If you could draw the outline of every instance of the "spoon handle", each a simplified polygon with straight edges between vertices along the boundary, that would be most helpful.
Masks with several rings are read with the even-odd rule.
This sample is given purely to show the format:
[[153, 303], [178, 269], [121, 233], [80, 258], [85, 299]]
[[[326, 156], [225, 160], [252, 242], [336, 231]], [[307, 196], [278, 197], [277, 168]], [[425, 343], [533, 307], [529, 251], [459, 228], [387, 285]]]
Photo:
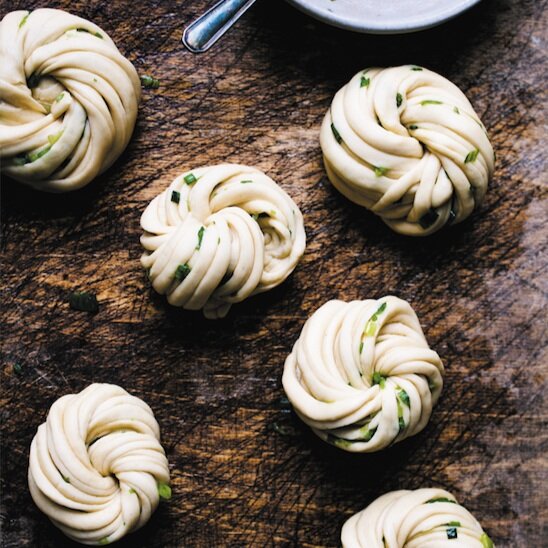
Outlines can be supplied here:
[[257, 0], [221, 0], [187, 27], [183, 33], [182, 42], [188, 49], [194, 53], [199, 53], [207, 51]]

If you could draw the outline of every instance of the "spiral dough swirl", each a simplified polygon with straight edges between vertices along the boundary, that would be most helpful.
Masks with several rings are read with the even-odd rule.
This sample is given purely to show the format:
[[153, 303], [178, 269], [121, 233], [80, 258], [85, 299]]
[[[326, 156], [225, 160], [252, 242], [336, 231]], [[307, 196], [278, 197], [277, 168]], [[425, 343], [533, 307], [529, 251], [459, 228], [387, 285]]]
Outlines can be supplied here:
[[327, 174], [334, 186], [350, 200], [371, 210], [395, 231], [406, 235], [421, 236], [433, 233], [448, 223], [457, 223], [466, 219], [482, 201], [494, 168], [494, 153], [484, 127], [467, 98], [453, 83], [433, 72], [416, 66], [402, 66], [387, 69], [373, 68], [359, 72], [335, 96], [322, 124], [320, 139]]
[[446, 491], [435, 488], [425, 488], [412, 491], [402, 490], [390, 492], [380, 497], [363, 510], [347, 520], [342, 529], [341, 538], [343, 548], [494, 548], [494, 544], [473, 516]]
[[142, 215], [141, 224], [144, 231], [141, 242], [146, 251], [141, 259], [155, 290], [166, 295], [170, 304], [192, 310], [202, 309], [207, 318], [223, 318], [233, 303], [239, 302], [252, 295], [266, 291], [282, 283], [294, 269], [305, 249], [305, 234], [302, 215], [295, 203], [273, 180], [257, 169], [236, 164], [222, 164], [211, 167], [203, 167], [186, 173], [175, 179], [169, 187], [152, 201]]
[[350, 452], [374, 452], [418, 433], [426, 426], [442, 388], [443, 366], [438, 354], [429, 348], [416, 315], [407, 302], [392, 296], [376, 300], [354, 301], [348, 303], [337, 300], [329, 301], [317, 310], [307, 321], [285, 364], [282, 382], [287, 396], [297, 413], [323, 440]]
[[140, 93], [140, 80], [133, 65], [122, 56], [109, 36], [98, 26], [84, 19], [56, 9], [38, 9], [34, 11], [15, 11], [7, 14], [0, 23], [0, 149], [0, 162], [3, 172], [14, 179], [41, 190], [56, 192], [75, 190], [85, 185], [113, 164], [128, 144], [135, 124]]
[[28, 477], [30, 492], [35, 503], [67, 537], [90, 546], [108, 544], [143, 526], [157, 507], [160, 495], [170, 494], [168, 462], [160, 442], [159, 427], [149, 406], [118, 386], [109, 384], [92, 384], [80, 393], [63, 396], [52, 405], [45, 423], [40, 425], [31, 444]]

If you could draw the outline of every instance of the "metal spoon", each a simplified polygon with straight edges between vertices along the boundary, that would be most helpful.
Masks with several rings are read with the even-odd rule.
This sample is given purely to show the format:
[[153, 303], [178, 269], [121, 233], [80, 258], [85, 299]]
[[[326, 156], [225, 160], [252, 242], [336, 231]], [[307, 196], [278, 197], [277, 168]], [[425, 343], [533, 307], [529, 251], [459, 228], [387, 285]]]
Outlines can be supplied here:
[[207, 51], [257, 0], [221, 0], [208, 10], [201, 16], [190, 24], [184, 31], [182, 39], [183, 44], [193, 53], [199, 53]]

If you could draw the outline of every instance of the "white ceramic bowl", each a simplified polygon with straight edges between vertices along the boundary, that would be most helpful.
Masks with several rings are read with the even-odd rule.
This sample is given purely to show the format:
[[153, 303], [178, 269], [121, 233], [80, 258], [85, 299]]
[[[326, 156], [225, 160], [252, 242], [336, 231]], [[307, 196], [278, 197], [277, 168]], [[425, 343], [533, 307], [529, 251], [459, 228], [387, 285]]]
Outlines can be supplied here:
[[342, 28], [359, 32], [381, 34], [391, 34], [411, 32], [435, 26], [461, 13], [479, 2], [481, 0], [287, 0], [292, 4], [306, 13], [326, 23]]

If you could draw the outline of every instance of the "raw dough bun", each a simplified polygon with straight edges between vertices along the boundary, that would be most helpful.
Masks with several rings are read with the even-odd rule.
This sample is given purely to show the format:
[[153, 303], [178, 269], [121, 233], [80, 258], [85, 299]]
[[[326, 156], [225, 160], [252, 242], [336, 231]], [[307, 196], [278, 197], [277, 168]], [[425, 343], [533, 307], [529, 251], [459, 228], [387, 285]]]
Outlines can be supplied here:
[[169, 304], [191, 310], [202, 309], [207, 318], [220, 318], [226, 315], [231, 305], [281, 284], [295, 268], [305, 249], [305, 235], [302, 214], [291, 198], [269, 177], [255, 168], [232, 164], [222, 164], [215, 166], [195, 169], [176, 178], [169, 187], [150, 203], [141, 217], [141, 226], [145, 232], [140, 239], [145, 251], [141, 259], [155, 290], [166, 295]]
[[375, 300], [345, 302], [333, 299], [320, 307], [306, 322], [299, 337], [285, 363], [283, 378], [283, 386], [289, 400], [300, 417], [322, 439], [342, 449], [352, 452], [374, 452], [418, 433], [425, 427], [442, 389], [443, 364], [437, 353], [429, 348], [415, 313], [407, 302], [392, 296]]
[[341, 538], [343, 548], [493, 548], [494, 544], [473, 516], [446, 491], [435, 488], [425, 488], [412, 491], [403, 490], [390, 492], [380, 497], [363, 510], [347, 520], [342, 529]]
[[118, 386], [109, 384], [92, 384], [80, 393], [63, 396], [52, 405], [45, 423], [40, 425], [31, 445], [28, 478], [30, 492], [35, 503], [67, 537], [84, 544], [93, 545], [109, 544], [145, 525], [158, 505], [160, 492], [170, 491], [168, 462], [160, 442], [159, 427], [149, 406], [137, 397], [132, 396]]
[[327, 174], [334, 186], [350, 200], [371, 210], [395, 231], [405, 235], [420, 236], [431, 234], [447, 224], [462, 222], [482, 201], [494, 168], [494, 153], [483, 125], [464, 94], [447, 79], [429, 70], [413, 66], [402, 66], [387, 69], [373, 68], [359, 72], [336, 95], [323, 121], [320, 138]]
[[1, 171], [14, 179], [38, 189], [53, 192], [71, 191], [84, 186], [112, 165], [126, 147], [134, 128], [140, 96], [140, 80], [133, 65], [122, 56], [109, 36], [99, 26], [58, 9], [38, 9], [34, 11], [15, 11], [7, 14], [0, 23], [0, 157]]

